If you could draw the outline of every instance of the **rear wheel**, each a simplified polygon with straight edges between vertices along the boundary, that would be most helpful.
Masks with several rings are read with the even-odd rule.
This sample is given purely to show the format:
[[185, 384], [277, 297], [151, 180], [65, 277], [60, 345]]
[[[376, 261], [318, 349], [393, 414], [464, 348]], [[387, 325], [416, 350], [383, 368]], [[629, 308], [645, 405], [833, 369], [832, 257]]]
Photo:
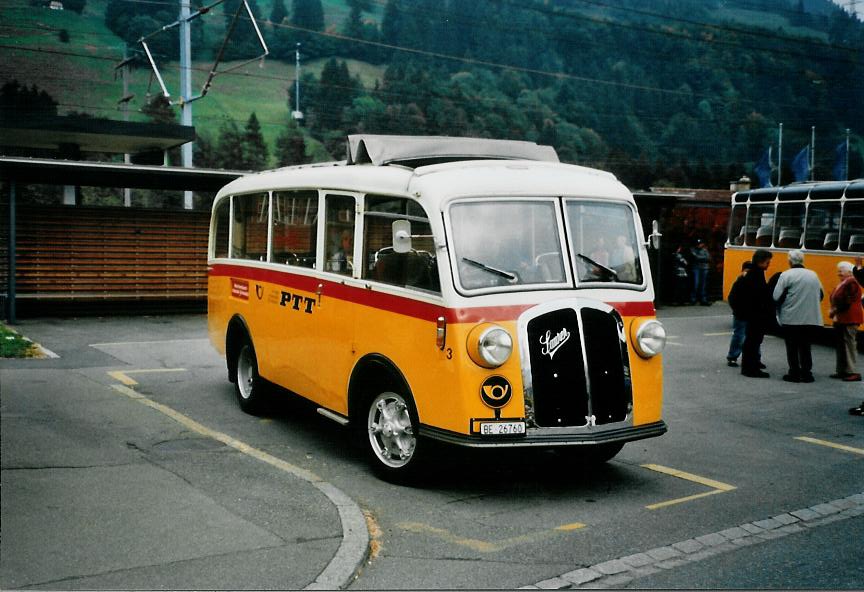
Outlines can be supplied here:
[[241, 345], [237, 353], [235, 368], [235, 392], [239, 405], [244, 412], [255, 414], [262, 410], [266, 393], [266, 383], [260, 376], [258, 372], [257, 359], [252, 343], [247, 339]]
[[418, 433], [419, 423], [413, 402], [409, 396], [395, 392], [385, 391], [368, 398], [365, 410], [365, 443], [369, 460], [374, 471], [381, 476], [390, 480], [399, 480], [415, 476], [418, 465]]

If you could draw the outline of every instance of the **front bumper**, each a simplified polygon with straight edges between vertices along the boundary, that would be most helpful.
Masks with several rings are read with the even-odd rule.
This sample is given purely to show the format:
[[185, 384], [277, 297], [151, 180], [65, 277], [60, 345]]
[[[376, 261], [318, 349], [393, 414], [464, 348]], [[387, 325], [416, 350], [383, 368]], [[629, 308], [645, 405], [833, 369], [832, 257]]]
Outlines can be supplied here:
[[607, 429], [601, 427], [585, 428], [529, 428], [525, 435], [511, 436], [485, 436], [461, 434], [424, 425], [420, 425], [420, 436], [456, 445], [475, 448], [538, 447], [585, 446], [618, 442], [627, 442], [660, 436], [669, 429], [663, 420], [650, 424]]

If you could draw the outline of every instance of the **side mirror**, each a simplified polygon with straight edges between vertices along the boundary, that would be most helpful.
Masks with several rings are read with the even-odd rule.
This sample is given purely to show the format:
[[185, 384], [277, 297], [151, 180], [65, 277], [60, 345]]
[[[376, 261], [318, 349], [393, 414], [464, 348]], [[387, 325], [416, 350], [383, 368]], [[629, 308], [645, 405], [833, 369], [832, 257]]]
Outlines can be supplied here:
[[397, 220], [392, 223], [392, 244], [394, 252], [399, 253], [409, 253], [412, 249], [411, 223], [407, 220]]
[[657, 220], [652, 220], [652, 232], [649, 236], [650, 245], [654, 250], [659, 250], [660, 246], [660, 239], [662, 235], [659, 231], [659, 224]]

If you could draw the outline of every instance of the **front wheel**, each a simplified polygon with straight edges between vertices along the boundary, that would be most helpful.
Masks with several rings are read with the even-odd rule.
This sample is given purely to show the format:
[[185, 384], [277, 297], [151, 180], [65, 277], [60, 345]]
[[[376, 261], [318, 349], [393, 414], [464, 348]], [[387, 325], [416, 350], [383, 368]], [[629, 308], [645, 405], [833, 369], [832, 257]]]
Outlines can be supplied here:
[[253, 345], [247, 340], [239, 348], [236, 359], [235, 392], [239, 405], [245, 413], [256, 414], [262, 410], [264, 404], [266, 384], [258, 372], [257, 359]]
[[418, 464], [418, 433], [419, 423], [410, 397], [394, 392], [383, 392], [369, 399], [366, 415], [366, 431], [369, 459], [374, 471], [384, 478], [396, 480], [414, 475]]

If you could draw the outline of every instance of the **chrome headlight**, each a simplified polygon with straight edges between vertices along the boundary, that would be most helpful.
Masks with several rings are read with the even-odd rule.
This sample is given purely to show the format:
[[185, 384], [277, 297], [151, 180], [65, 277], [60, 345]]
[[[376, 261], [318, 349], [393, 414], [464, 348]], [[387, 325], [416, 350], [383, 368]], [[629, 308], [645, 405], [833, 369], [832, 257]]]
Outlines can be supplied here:
[[476, 364], [486, 368], [495, 368], [504, 364], [509, 358], [513, 349], [513, 340], [509, 333], [502, 327], [492, 324], [483, 324], [473, 329], [468, 335], [468, 354]]
[[666, 343], [666, 331], [662, 324], [657, 320], [651, 319], [641, 322], [638, 326], [633, 343], [638, 354], [644, 358], [650, 358], [662, 352]]

